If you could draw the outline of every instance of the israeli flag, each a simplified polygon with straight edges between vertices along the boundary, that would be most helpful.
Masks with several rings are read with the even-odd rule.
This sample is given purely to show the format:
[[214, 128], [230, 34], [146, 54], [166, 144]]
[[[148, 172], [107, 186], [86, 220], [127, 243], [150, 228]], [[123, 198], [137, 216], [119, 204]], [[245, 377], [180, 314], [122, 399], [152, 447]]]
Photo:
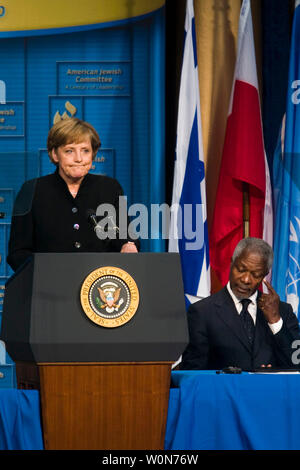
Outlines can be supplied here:
[[300, 273], [300, 131], [300, 9], [300, 5], [297, 1], [294, 14], [289, 67], [288, 88], [285, 119], [274, 157], [273, 168], [273, 188], [275, 200], [274, 256], [274, 262], [272, 272], [272, 280], [273, 286], [282, 300], [289, 302], [292, 306], [295, 313], [299, 317]]
[[187, 305], [210, 295], [210, 275], [207, 224], [205, 179], [203, 153], [198, 75], [196, 44], [195, 22], [194, 17], [193, 0], [187, 0], [185, 26], [185, 33], [184, 48], [179, 99], [177, 131], [176, 155], [173, 185], [173, 193], [169, 241], [169, 252], [180, 252], [184, 289]]

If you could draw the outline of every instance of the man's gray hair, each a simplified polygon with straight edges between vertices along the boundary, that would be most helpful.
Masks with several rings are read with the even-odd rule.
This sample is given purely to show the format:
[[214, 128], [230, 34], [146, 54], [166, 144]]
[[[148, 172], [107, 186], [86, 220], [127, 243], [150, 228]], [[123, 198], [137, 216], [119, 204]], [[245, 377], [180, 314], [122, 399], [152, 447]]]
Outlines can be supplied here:
[[248, 237], [241, 240], [237, 245], [234, 251], [232, 258], [232, 263], [245, 251], [259, 254], [263, 259], [265, 261], [268, 272], [271, 269], [273, 261], [273, 251], [271, 247], [268, 243], [261, 239], [252, 237]]

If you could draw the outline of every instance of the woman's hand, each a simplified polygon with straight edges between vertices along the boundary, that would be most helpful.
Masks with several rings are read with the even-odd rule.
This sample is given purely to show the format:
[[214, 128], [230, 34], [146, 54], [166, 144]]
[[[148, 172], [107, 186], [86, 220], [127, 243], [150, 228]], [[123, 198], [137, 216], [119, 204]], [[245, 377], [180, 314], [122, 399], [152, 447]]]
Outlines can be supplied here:
[[136, 245], [132, 242], [128, 242], [124, 244], [123, 245], [120, 251], [122, 253], [137, 253], [138, 251]]

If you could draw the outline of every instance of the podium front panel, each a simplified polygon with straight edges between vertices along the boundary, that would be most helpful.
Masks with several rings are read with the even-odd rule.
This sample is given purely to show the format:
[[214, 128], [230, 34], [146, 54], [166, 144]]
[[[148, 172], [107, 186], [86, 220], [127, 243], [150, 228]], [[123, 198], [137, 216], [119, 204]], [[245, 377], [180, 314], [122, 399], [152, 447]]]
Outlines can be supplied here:
[[[188, 334], [185, 305], [179, 255], [171, 253], [140, 253], [136, 254], [102, 253], [60, 253], [48, 254], [41, 253], [35, 255], [30, 263], [7, 283], [5, 297], [1, 338], [6, 342], [7, 349], [13, 360], [44, 362], [133, 362], [176, 361], [183, 351], [188, 341]], [[126, 271], [134, 280], [139, 290], [139, 301], [137, 311], [130, 320], [121, 326], [109, 328], [94, 323], [86, 314], [82, 307], [80, 294], [82, 286], [86, 279], [94, 270], [110, 266]], [[21, 322], [22, 328], [17, 328], [17, 322]]]

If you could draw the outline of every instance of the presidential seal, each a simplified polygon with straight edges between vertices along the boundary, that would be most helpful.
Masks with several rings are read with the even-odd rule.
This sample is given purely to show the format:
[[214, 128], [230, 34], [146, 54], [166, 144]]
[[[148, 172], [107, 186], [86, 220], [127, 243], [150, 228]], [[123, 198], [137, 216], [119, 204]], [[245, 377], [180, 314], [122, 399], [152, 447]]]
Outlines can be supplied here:
[[90, 273], [83, 282], [81, 289], [80, 297], [82, 308], [89, 319], [98, 325], [109, 328], [118, 327], [128, 322], [135, 314], [137, 310], [139, 302], [139, 292], [135, 281], [127, 272], [119, 268], [107, 266], [99, 268]]

